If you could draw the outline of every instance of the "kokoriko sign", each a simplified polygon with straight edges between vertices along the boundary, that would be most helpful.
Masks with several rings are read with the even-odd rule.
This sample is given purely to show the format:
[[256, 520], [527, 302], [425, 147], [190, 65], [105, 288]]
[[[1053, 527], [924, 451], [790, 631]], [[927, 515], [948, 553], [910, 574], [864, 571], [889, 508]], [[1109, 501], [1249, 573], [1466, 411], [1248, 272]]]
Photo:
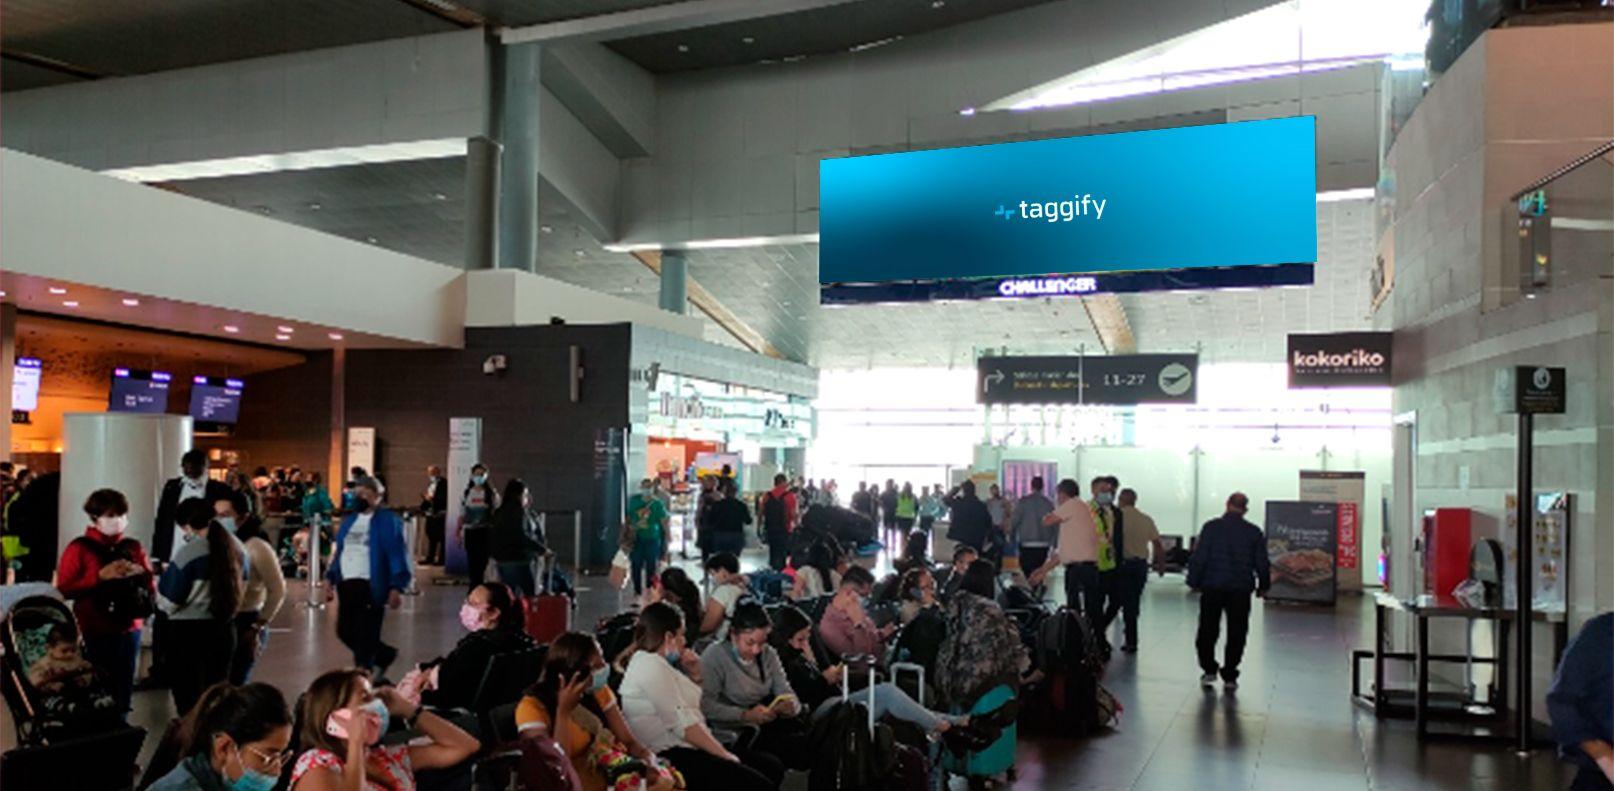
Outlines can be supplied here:
[[1293, 389], [1310, 388], [1386, 386], [1391, 385], [1392, 334], [1387, 332], [1354, 332], [1329, 334], [1292, 334], [1288, 336], [1288, 386]]

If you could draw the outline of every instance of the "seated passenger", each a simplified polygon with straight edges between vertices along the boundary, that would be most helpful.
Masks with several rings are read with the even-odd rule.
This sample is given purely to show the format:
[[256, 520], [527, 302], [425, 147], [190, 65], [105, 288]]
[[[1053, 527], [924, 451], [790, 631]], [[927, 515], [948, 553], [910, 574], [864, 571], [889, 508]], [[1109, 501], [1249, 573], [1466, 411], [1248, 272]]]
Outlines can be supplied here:
[[664, 601], [678, 608], [685, 619], [685, 623], [701, 623], [705, 617], [700, 589], [681, 568], [670, 566], [660, 574], [659, 585], [651, 587], [650, 601]]
[[87, 687], [95, 682], [95, 668], [81, 656], [77, 636], [65, 625], [57, 625], [49, 630], [45, 644], [45, 650], [27, 670], [28, 681], [44, 696], [60, 695], [71, 687]]
[[758, 603], [747, 601], [736, 606], [726, 640], [712, 643], [701, 655], [702, 689], [702, 712], [713, 726], [737, 731], [749, 725], [760, 729], [752, 745], [754, 749], [772, 755], [789, 768], [803, 770], [808, 768], [811, 752], [806, 741], [806, 727], [798, 716], [804, 712], [791, 687], [777, 651], [767, 643], [772, 625], [766, 610]]
[[785, 770], [776, 759], [765, 753], [729, 749], [712, 734], [701, 711], [700, 660], [687, 648], [683, 622], [678, 610], [664, 603], [652, 603], [641, 612], [635, 631], [634, 650], [619, 688], [623, 713], [634, 734], [651, 750], [671, 762], [685, 778], [688, 789], [778, 789]]
[[939, 598], [945, 602], [950, 601], [961, 585], [966, 571], [974, 561], [980, 557], [979, 552], [972, 547], [960, 545], [955, 549], [951, 566], [942, 572], [942, 576], [938, 581]]
[[180, 724], [178, 749], [183, 757], [179, 764], [149, 787], [149, 791], [209, 791], [213, 789], [241, 789], [245, 791], [268, 791], [279, 781], [284, 762], [288, 760], [292, 726], [291, 715], [283, 695], [274, 686], [258, 683], [237, 687], [221, 683], [208, 689]]
[[437, 708], [471, 708], [490, 660], [496, 655], [535, 648], [539, 645], [525, 632], [523, 609], [513, 590], [503, 583], [482, 583], [471, 590], [458, 612], [460, 624], [469, 631], [446, 656], [423, 663], [400, 683], [400, 690], [408, 696], [418, 689], [418, 702]]
[[968, 710], [982, 695], [1003, 684], [1017, 690], [1021, 676], [1029, 667], [1029, 659], [1016, 625], [1002, 610], [994, 599], [996, 573], [990, 561], [976, 560], [963, 575], [959, 591], [946, 608], [949, 633], [942, 643], [936, 667], [937, 686], [944, 701], [955, 710]]
[[837, 558], [828, 545], [823, 543], [815, 543], [808, 549], [806, 559], [796, 568], [795, 583], [789, 594], [791, 600], [801, 601], [832, 594], [838, 588], [842, 573], [850, 565], [850, 561], [844, 554]]
[[847, 570], [835, 595], [823, 615], [818, 629], [825, 645], [839, 657], [870, 656], [878, 663], [884, 661], [885, 641], [896, 629], [895, 623], [878, 628], [864, 607], [863, 600], [869, 596], [874, 583], [872, 573], [860, 566], [852, 566]]
[[738, 557], [727, 552], [711, 555], [705, 565], [705, 570], [715, 583], [710, 593], [698, 636], [710, 635], [720, 642], [726, 638], [729, 618], [732, 614], [736, 602], [747, 593], [747, 580], [740, 572]]
[[[290, 780], [291, 791], [415, 791], [415, 773], [422, 770], [450, 768], [464, 763], [481, 748], [477, 739], [434, 713], [408, 701], [392, 687], [372, 689], [368, 674], [361, 670], [337, 670], [318, 676], [305, 694], [300, 709], [301, 729], [298, 740], [305, 750], [295, 763]], [[420, 735], [406, 744], [379, 744], [394, 717]]]
[[940, 605], [936, 592], [936, 581], [934, 575], [925, 567], [913, 567], [904, 573], [899, 584], [899, 617], [902, 624], [907, 625], [925, 609], [939, 609]]
[[[778, 653], [790, 686], [813, 720], [823, 716], [841, 696], [841, 682], [847, 666], [839, 664], [820, 670], [814, 659], [810, 644], [812, 625], [807, 615], [795, 607], [785, 606], [774, 614], [770, 643]], [[884, 682], [875, 685], [873, 692], [875, 717], [888, 716], [917, 725], [927, 732], [941, 735], [950, 748], [962, 752], [978, 750], [995, 740], [1003, 725], [989, 722], [972, 722], [969, 716], [944, 714], [926, 709], [894, 683]], [[854, 695], [857, 701], [866, 701], [867, 692]]]
[[624, 718], [607, 683], [611, 670], [593, 636], [571, 631], [557, 638], [549, 647], [541, 677], [522, 699], [515, 714], [519, 732], [553, 738], [568, 754], [585, 791], [602, 791], [623, 786], [638, 788], [637, 781], [643, 778], [645, 791], [669, 791], [677, 785], [675, 774], [638, 740]]

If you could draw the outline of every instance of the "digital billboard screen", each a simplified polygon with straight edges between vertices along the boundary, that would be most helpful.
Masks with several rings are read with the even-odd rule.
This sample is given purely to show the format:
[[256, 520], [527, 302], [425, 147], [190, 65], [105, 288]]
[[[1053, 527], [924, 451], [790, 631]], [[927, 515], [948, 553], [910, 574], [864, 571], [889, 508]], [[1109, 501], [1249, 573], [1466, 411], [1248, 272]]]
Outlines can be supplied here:
[[1308, 283], [1317, 257], [1315, 120], [1309, 117], [1288, 118], [830, 159], [820, 163], [820, 283], [825, 302], [1040, 297], [1099, 292]]
[[232, 425], [238, 422], [243, 385], [242, 380], [202, 376], [194, 376], [192, 384], [189, 413], [199, 424]]
[[165, 372], [123, 368], [115, 368], [113, 374], [107, 411], [161, 414], [167, 412], [169, 392], [172, 376]]
[[11, 399], [11, 410], [30, 412], [37, 410], [42, 368], [42, 363], [39, 359], [23, 357], [18, 357], [14, 364], [14, 376]]

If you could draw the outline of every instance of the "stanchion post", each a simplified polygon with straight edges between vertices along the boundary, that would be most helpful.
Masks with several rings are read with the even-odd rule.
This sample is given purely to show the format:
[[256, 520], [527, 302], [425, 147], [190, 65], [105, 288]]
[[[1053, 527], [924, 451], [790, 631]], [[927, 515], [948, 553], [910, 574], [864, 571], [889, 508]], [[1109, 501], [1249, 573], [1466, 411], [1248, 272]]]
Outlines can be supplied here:
[[1534, 506], [1533, 499], [1533, 414], [1522, 411], [1518, 414], [1517, 466], [1516, 535], [1517, 561], [1515, 570], [1517, 635], [1516, 640], [1515, 711], [1516, 749], [1521, 755], [1530, 752], [1532, 713], [1532, 670], [1533, 548], [1532, 543]]
[[313, 609], [322, 609], [325, 604], [320, 592], [323, 576], [320, 566], [321, 562], [321, 539], [323, 519], [316, 514], [310, 525], [308, 547], [309, 554], [308, 563], [308, 587], [307, 606]]
[[581, 510], [574, 510], [573, 515], [573, 528], [574, 539], [573, 543], [574, 557], [574, 583], [581, 580], [583, 570], [581, 562], [582, 554], [582, 514]]

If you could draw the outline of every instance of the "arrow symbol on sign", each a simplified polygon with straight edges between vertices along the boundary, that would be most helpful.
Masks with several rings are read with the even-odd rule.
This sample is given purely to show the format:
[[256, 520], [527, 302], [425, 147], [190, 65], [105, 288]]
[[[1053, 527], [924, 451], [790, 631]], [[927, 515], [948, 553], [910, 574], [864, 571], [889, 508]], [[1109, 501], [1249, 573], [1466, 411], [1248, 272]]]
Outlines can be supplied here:
[[988, 389], [990, 389], [1001, 383], [1006, 377], [1000, 369], [985, 377], [985, 381]]

